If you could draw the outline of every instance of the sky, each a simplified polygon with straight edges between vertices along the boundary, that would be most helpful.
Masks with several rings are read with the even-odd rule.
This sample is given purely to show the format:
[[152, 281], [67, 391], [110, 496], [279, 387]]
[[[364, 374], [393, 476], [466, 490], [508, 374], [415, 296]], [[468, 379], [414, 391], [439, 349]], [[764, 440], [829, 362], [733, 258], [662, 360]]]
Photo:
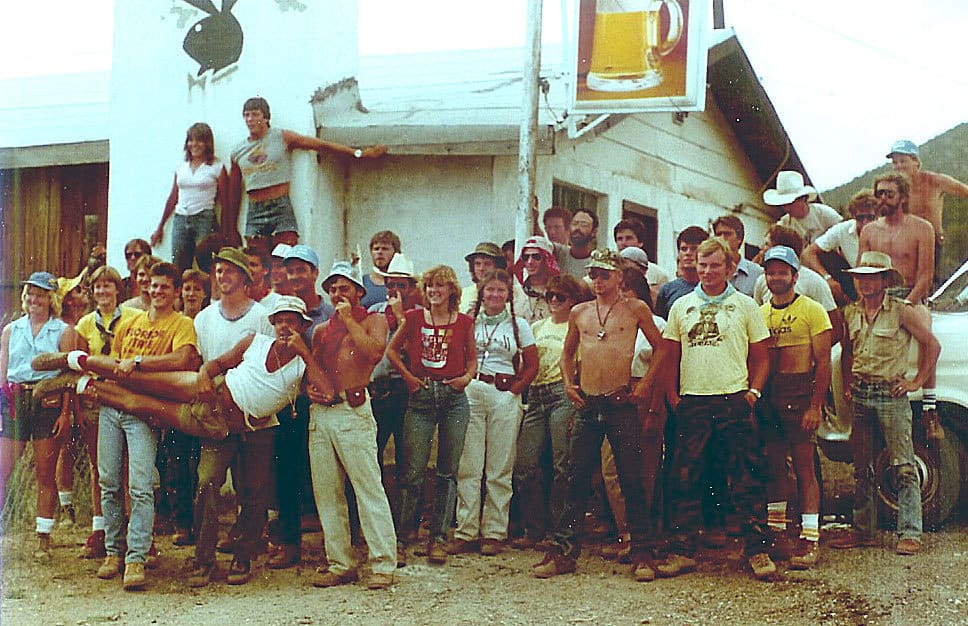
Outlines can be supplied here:
[[[895, 139], [908, 138], [920, 144], [965, 120], [968, 100], [968, 75], [963, 68], [963, 41], [968, 35], [968, 1], [955, 0], [724, 0], [726, 24], [735, 30], [815, 185], [822, 190], [834, 187], [884, 162], [884, 156]], [[374, 54], [514, 46], [524, 42], [526, 0], [409, 0], [360, 0], [360, 54]], [[29, 50], [0, 67], [0, 78], [110, 70], [113, 0], [36, 0], [12, 3], [4, 9], [7, 50]], [[544, 0], [543, 41], [550, 45], [562, 42], [574, 0]], [[933, 169], [944, 171], [944, 164], [928, 164]]]

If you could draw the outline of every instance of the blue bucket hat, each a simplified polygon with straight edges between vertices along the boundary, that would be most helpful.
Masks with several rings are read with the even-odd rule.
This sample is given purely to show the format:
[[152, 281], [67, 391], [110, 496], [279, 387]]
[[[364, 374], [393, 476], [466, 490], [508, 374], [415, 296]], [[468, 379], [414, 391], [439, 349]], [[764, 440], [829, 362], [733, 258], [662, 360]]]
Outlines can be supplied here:
[[346, 261], [338, 260], [334, 262], [329, 274], [322, 282], [322, 288], [328, 291], [328, 285], [337, 278], [342, 277], [347, 279], [361, 289], [362, 289], [365, 296], [366, 290], [362, 280], [362, 274], [359, 266]]
[[22, 285], [31, 285], [49, 291], [57, 291], [59, 285], [55, 276], [48, 272], [39, 271], [31, 274], [27, 280], [21, 282]]

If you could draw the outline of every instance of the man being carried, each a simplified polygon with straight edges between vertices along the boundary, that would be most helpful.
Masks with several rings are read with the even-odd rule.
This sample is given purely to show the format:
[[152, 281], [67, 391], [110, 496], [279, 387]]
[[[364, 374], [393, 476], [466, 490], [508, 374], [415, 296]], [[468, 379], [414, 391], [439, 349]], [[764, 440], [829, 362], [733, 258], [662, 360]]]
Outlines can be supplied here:
[[[649, 581], [655, 578], [648, 546], [653, 526], [642, 482], [641, 424], [635, 403], [648, 401], [662, 361], [662, 339], [647, 305], [640, 300], [623, 297], [621, 290], [620, 257], [613, 251], [602, 249], [592, 252], [587, 271], [597, 298], [593, 301], [576, 305], [571, 311], [561, 362], [566, 394], [578, 410], [572, 434], [568, 465], [568, 495], [555, 524], [555, 544], [543, 561], [532, 567], [533, 576], [546, 578], [575, 571], [580, 549], [579, 536], [591, 488], [591, 474], [601, 466], [600, 453], [604, 437], [608, 437], [614, 454], [622, 493], [625, 497], [627, 520], [631, 541], [632, 576], [637, 581]], [[629, 384], [635, 341], [640, 329], [650, 344], [658, 348], [647, 372], [632, 390]], [[577, 357], [581, 351], [581, 383], [577, 384]]]
[[373, 573], [367, 584], [370, 589], [386, 589], [393, 583], [393, 573], [396, 568], [396, 539], [391, 511], [382, 482], [377, 456], [376, 422], [366, 396], [372, 372], [382, 356], [387, 342], [388, 328], [384, 315], [368, 315], [359, 304], [365, 293], [359, 268], [345, 261], [336, 261], [323, 285], [337, 309], [334, 316], [315, 330], [313, 337], [313, 355], [323, 370], [324, 380], [309, 389], [310, 399], [309, 450], [314, 492], [325, 538], [329, 567], [318, 571], [312, 582], [316, 587], [330, 587], [349, 583], [358, 579], [357, 563], [352, 549], [345, 489], [347, 477], [355, 491], [361, 526], [367, 545]]
[[769, 490], [773, 496], [767, 506], [769, 525], [775, 529], [786, 530], [786, 499], [782, 494], [786, 487], [788, 446], [792, 454], [802, 520], [799, 545], [790, 560], [792, 569], [808, 569], [817, 563], [819, 556], [819, 517], [820, 493], [814, 467], [815, 432], [821, 421], [821, 411], [830, 383], [830, 321], [822, 306], [810, 299], [795, 292], [794, 286], [800, 265], [795, 252], [790, 247], [776, 246], [767, 250], [763, 261], [767, 284], [772, 297], [760, 308], [769, 330], [770, 379], [759, 407], [767, 418], [765, 426], [769, 460], [771, 465]]
[[[878, 429], [882, 434], [898, 488], [897, 553], [903, 555], [917, 554], [921, 550], [922, 519], [920, 482], [912, 441], [912, 412], [906, 393], [919, 389], [936, 367], [940, 344], [910, 303], [888, 294], [888, 289], [902, 283], [904, 277], [892, 267], [891, 257], [881, 252], [868, 251], [861, 254], [857, 267], [851, 270], [860, 299], [846, 307], [842, 363], [843, 389], [853, 404], [854, 421], [851, 434], [854, 462], [855, 487], [852, 530], [830, 542], [833, 548], [849, 548], [878, 545], [874, 535], [877, 528], [877, 483], [874, 472], [874, 453]], [[904, 377], [908, 364], [909, 343], [913, 337], [922, 355], [916, 375], [910, 380]]]
[[785, 213], [778, 222], [780, 225], [794, 229], [803, 238], [805, 246], [809, 244], [835, 224], [842, 221], [842, 217], [832, 208], [824, 204], [813, 202], [818, 196], [814, 187], [805, 184], [801, 173], [793, 171], [780, 171], [776, 178], [776, 189], [768, 189], [763, 194], [763, 200], [768, 205], [782, 207]]
[[727, 280], [735, 271], [738, 255], [719, 237], [704, 241], [697, 250], [697, 265], [700, 282], [692, 293], [678, 299], [672, 308], [663, 336], [668, 340], [667, 371], [678, 379], [679, 391], [670, 383], [669, 402], [676, 414], [675, 441], [671, 463], [668, 499], [674, 535], [671, 555], [656, 567], [660, 576], [675, 576], [696, 568], [695, 543], [702, 517], [702, 498], [707, 476], [725, 475], [732, 507], [742, 517], [746, 556], [756, 578], [766, 578], [777, 571], [767, 552], [769, 541], [766, 533], [765, 478], [760, 437], [751, 418], [751, 411], [767, 378], [768, 368], [767, 340], [770, 334], [754, 301], [736, 290]]

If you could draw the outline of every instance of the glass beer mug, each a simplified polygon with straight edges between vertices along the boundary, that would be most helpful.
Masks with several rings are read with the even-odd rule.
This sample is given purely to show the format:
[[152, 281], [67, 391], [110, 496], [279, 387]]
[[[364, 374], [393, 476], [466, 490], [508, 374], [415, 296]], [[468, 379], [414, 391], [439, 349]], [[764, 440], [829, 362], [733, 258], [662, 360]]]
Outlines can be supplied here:
[[[670, 53], [676, 46], [681, 38], [683, 22], [682, 10], [678, 0], [598, 0], [596, 11], [590, 68], [587, 77], [587, 87], [594, 91], [617, 92], [642, 90], [659, 86], [663, 81], [660, 58]], [[661, 34], [660, 11], [664, 4], [667, 8], [670, 22], [667, 36], [660, 40]]]

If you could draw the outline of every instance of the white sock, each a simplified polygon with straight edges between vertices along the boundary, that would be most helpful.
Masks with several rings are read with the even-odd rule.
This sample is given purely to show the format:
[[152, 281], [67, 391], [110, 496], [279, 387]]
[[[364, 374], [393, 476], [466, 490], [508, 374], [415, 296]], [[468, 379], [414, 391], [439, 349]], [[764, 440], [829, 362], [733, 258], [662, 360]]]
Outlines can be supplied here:
[[72, 499], [72, 491], [58, 491], [58, 496], [59, 504], [63, 507], [69, 506], [73, 504]]
[[78, 371], [82, 371], [83, 369], [79, 362], [80, 357], [86, 357], [89, 355], [85, 352], [80, 350], [73, 350], [68, 353], [67, 358], [68, 367], [73, 370]]
[[768, 517], [767, 522], [769, 527], [775, 530], [781, 531], [785, 531], [787, 527], [786, 522], [786, 510], [787, 504], [786, 500], [781, 502], [771, 502], [767, 504], [767, 509]]
[[92, 531], [105, 531], [105, 520], [104, 516], [93, 516], [92, 521]]
[[813, 514], [804, 513], [802, 516], [802, 531], [800, 537], [810, 541], [819, 541], [820, 532], [819, 531], [819, 513], [811, 513]]
[[54, 526], [55, 520], [51, 518], [43, 518], [39, 516], [35, 518], [36, 526], [36, 533], [41, 534], [50, 534]]

